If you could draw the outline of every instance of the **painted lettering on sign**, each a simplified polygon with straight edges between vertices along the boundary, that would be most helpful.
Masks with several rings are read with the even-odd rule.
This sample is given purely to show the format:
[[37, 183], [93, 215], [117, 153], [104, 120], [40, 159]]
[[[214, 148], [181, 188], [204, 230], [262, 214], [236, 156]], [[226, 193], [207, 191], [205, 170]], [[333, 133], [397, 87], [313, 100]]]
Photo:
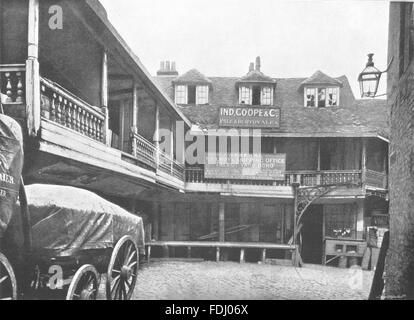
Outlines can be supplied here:
[[219, 126], [232, 127], [242, 127], [265, 128], [280, 128], [280, 118], [281, 116], [279, 108], [250, 107], [221, 107], [219, 117]]
[[286, 162], [286, 154], [230, 154], [214, 154], [208, 154], [205, 163], [205, 178], [218, 179], [240, 179], [263, 180], [285, 180]]

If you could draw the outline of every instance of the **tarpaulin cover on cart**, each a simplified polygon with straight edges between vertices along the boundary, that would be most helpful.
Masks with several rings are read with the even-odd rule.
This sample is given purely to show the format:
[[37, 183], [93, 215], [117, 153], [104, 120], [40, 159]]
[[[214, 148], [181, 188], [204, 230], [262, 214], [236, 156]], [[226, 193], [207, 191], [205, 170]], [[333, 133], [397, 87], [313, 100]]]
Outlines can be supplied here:
[[26, 191], [31, 221], [33, 251], [50, 256], [59, 257], [74, 256], [81, 250], [89, 250], [113, 248], [118, 240], [125, 235], [131, 236], [141, 250], [144, 246], [144, 231], [142, 218], [131, 213], [89, 191], [67, 186], [46, 185], [34, 184], [26, 187]]
[[10, 117], [0, 114], [0, 240], [4, 235], [12, 216], [15, 202], [17, 201], [20, 183], [20, 178], [23, 166], [23, 141], [21, 128], [17, 122]]

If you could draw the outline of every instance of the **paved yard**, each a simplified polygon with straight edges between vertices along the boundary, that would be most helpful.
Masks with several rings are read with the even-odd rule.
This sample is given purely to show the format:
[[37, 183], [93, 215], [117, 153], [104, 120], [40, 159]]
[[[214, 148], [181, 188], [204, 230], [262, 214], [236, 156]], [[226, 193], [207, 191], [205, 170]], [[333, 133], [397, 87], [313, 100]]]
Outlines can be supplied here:
[[243, 264], [228, 262], [193, 262], [171, 261], [153, 261], [149, 266], [145, 264], [139, 274], [137, 281], [137, 285], [133, 298], [138, 300], [155, 299], [239, 299], [367, 299], [373, 276], [373, 272], [350, 269], [343, 269], [311, 265], [299, 269], [289, 266], [283, 266], [252, 264]]

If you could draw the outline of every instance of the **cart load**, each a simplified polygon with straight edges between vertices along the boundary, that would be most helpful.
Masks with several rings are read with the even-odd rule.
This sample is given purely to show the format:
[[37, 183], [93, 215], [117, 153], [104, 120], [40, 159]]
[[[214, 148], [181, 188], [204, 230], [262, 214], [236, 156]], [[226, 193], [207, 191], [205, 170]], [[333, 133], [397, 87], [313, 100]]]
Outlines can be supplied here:
[[[100, 274], [106, 274], [107, 299], [121, 300], [130, 298], [134, 289], [138, 270], [139, 258], [139, 252], [144, 253], [144, 231], [142, 218], [133, 214], [89, 191], [72, 187], [64, 186], [34, 184], [25, 187], [27, 198], [27, 206], [30, 213], [31, 237], [30, 261], [37, 271], [37, 276], [30, 280], [32, 289], [51, 288], [50, 270], [58, 266], [63, 272], [65, 287], [60, 289], [67, 289], [67, 299], [95, 299], [99, 282]], [[22, 229], [21, 215], [14, 215], [10, 223], [6, 236], [8, 248], [14, 248], [14, 252], [8, 252], [11, 261], [19, 261], [15, 264], [24, 264], [23, 257], [20, 253], [24, 251], [24, 233]], [[15, 210], [20, 210], [18, 201]]]
[[20, 178], [23, 166], [23, 141], [21, 129], [18, 123], [10, 117], [0, 114], [0, 239], [2, 239], [12, 216], [14, 203], [15, 203], [18, 197], [20, 182]]

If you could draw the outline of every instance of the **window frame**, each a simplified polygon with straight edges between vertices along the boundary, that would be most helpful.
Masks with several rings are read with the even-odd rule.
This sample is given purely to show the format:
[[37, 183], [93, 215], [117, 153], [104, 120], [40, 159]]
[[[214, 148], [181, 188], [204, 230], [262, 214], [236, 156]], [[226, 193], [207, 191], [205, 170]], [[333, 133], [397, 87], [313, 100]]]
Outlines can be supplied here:
[[[177, 84], [175, 86], [175, 93], [174, 100], [176, 104], [188, 104], [188, 87], [187, 85]], [[179, 88], [184, 88], [183, 90], [179, 90]]]
[[[252, 88], [251, 86], [241, 85], [239, 88], [239, 104], [244, 105], [252, 105]], [[248, 101], [244, 103], [242, 103], [243, 99], [242, 99], [247, 92], [248, 94]], [[245, 98], [244, 100], [246, 100]]]
[[[260, 101], [260, 105], [264, 106], [268, 105], [272, 106], [274, 103], [273, 95], [274, 97], [274, 91], [273, 86], [261, 86], [261, 92]], [[268, 89], [269, 91], [269, 97], [265, 97], [265, 90]], [[269, 101], [269, 103], [264, 103], [264, 99], [265, 100]]]
[[[199, 85], [197, 86], [196, 87], [196, 105], [205, 105], [209, 103], [209, 86], [207, 85]], [[201, 102], [200, 99], [203, 99]]]
[[[340, 103], [340, 88], [337, 86], [333, 86], [315, 87], [309, 86], [311, 87], [305, 87], [304, 90], [304, 107], [309, 108], [323, 108], [338, 107]], [[314, 105], [312, 106], [308, 106], [307, 91], [310, 90], [315, 90], [315, 96]], [[325, 90], [325, 106], [323, 107], [319, 107], [319, 90]], [[335, 90], [336, 92], [336, 104], [329, 104], [329, 94], [330, 90]]]

